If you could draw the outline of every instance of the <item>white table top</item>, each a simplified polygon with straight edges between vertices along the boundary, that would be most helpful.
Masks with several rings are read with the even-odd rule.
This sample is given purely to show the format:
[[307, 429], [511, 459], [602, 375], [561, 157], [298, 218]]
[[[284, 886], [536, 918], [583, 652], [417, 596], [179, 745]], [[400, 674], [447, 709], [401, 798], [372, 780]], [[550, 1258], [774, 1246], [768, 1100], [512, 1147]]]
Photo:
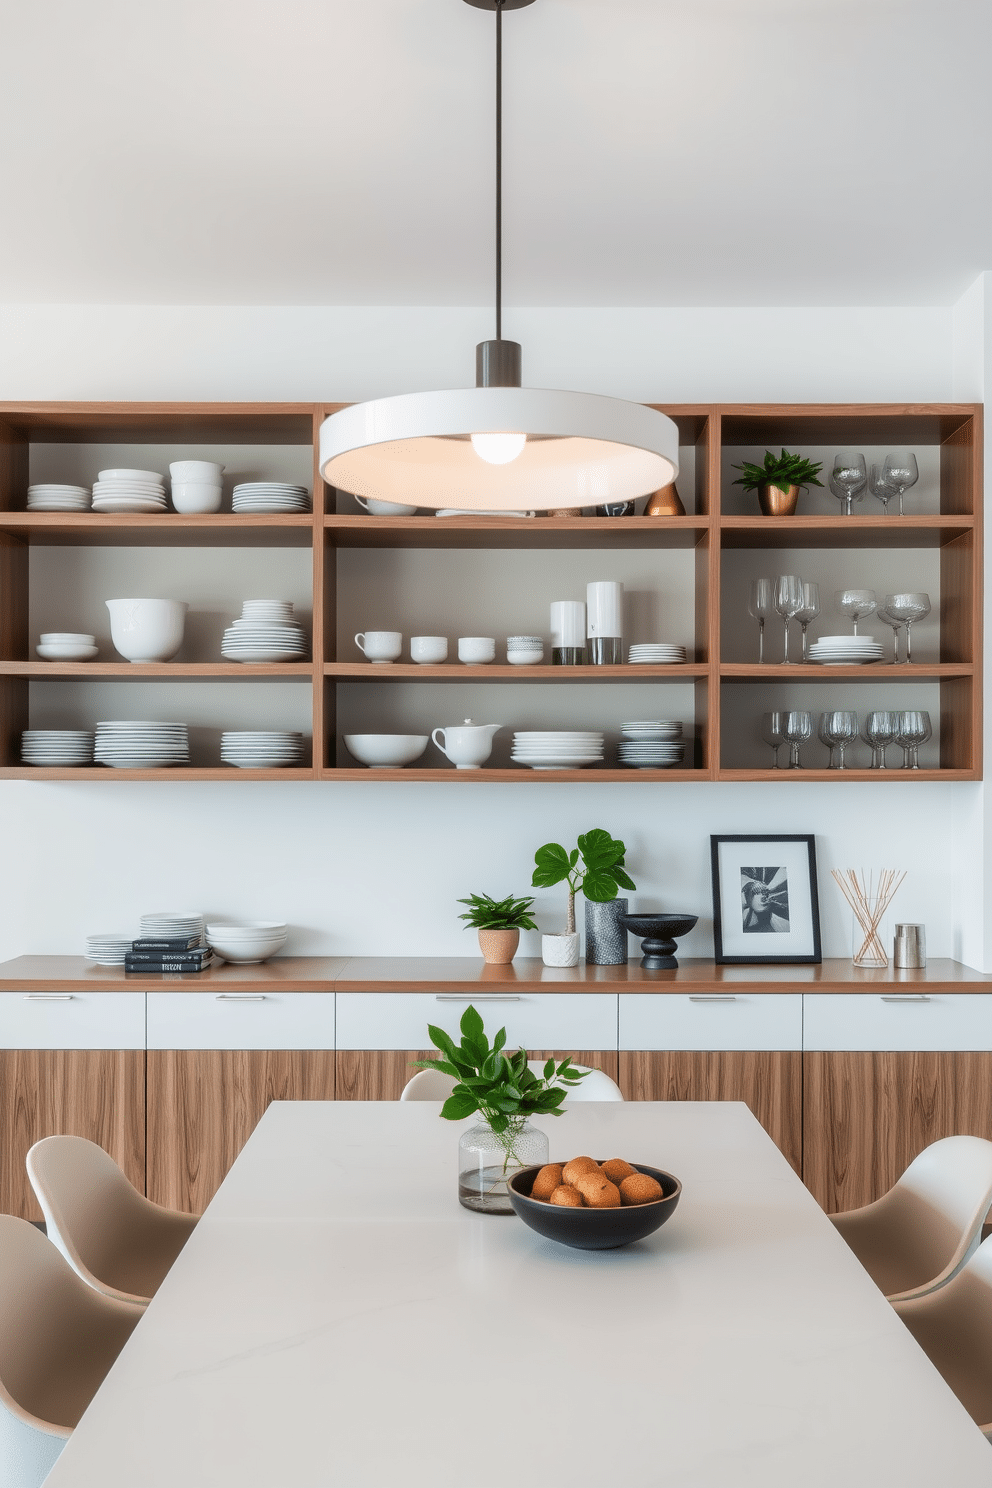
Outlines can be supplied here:
[[48, 1478], [50, 1488], [504, 1488], [509, 1474], [581, 1488], [626, 1482], [670, 1488], [910, 1488], [992, 1482], [992, 1451], [745, 1105], [726, 1103], [580, 1103], [548, 1126], [552, 1157], [621, 1155], [669, 1169], [683, 1180], [683, 1196], [672, 1220], [648, 1240], [618, 1251], [580, 1252], [545, 1242], [514, 1217], [480, 1216], [459, 1207], [456, 1196], [457, 1124], [442, 1122], [430, 1103], [279, 1103], [270, 1107]]

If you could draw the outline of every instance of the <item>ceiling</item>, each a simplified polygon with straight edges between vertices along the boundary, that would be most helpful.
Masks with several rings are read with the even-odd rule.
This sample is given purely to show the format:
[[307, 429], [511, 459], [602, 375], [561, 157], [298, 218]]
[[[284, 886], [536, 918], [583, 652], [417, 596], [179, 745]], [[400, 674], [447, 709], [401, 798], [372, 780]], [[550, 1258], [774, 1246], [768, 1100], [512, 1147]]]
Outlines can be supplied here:
[[[5, 63], [0, 102], [0, 302], [482, 305], [492, 300], [494, 16], [456, 0], [315, 0], [0, 0]], [[988, 190], [992, 105], [987, 73], [992, 41], [990, 0], [543, 0], [504, 17], [504, 299], [512, 305], [949, 305], [992, 260], [992, 193]]]

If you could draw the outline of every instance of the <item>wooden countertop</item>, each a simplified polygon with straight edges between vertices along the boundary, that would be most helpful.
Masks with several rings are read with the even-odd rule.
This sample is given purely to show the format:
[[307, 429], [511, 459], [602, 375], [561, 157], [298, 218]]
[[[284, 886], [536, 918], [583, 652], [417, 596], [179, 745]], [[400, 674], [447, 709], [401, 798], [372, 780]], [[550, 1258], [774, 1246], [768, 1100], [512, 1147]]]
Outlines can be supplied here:
[[546, 967], [538, 958], [520, 958], [507, 966], [488, 966], [476, 957], [280, 957], [258, 965], [221, 965], [196, 974], [126, 973], [119, 967], [98, 967], [78, 956], [23, 956], [0, 964], [0, 991], [57, 991], [87, 987], [96, 990], [202, 990], [388, 992], [435, 991], [439, 989], [594, 992], [709, 992], [749, 986], [767, 992], [871, 992], [880, 987], [911, 986], [931, 992], [981, 992], [992, 982], [992, 977], [948, 958], [934, 958], [922, 970], [856, 969], [848, 958], [825, 959], [820, 965], [718, 966], [710, 959], [685, 959], [676, 970], [647, 971], [634, 958], [619, 966], [581, 965], [567, 969]]

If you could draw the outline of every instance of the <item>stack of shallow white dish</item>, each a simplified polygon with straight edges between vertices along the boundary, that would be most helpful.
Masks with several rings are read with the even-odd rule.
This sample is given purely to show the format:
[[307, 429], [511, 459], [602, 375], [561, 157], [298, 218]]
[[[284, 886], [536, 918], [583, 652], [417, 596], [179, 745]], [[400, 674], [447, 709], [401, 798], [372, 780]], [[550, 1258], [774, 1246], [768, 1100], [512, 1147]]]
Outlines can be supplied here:
[[211, 924], [206, 926], [206, 940], [212, 951], [226, 961], [238, 964], [256, 964], [273, 955], [285, 945], [288, 935], [287, 922], [247, 922], [243, 924]]
[[666, 768], [682, 763], [684, 756], [684, 744], [682, 740], [683, 722], [676, 720], [657, 720], [626, 722], [621, 725], [622, 739], [618, 747], [618, 757], [624, 766], [634, 768]]
[[628, 662], [632, 664], [664, 664], [686, 662], [686, 647], [671, 643], [643, 643], [629, 646]]
[[302, 733], [293, 731], [226, 731], [221, 734], [221, 757], [223, 762], [240, 768], [259, 769], [286, 767], [300, 763], [302, 759], [304, 746]]
[[604, 736], [602, 732], [590, 731], [519, 731], [514, 733], [512, 751], [513, 762], [537, 770], [578, 768], [602, 762], [604, 750]]
[[104, 932], [92, 934], [86, 937], [86, 945], [85, 958], [101, 965], [123, 965], [126, 954], [130, 952], [132, 938], [123, 932]]
[[50, 661], [85, 661], [94, 659], [99, 652], [93, 635], [82, 633], [41, 633], [37, 653], [42, 659]]
[[846, 635], [824, 636], [809, 646], [808, 655], [810, 661], [826, 665], [854, 665], [871, 663], [883, 660], [884, 646], [870, 635]]
[[53, 768], [92, 765], [94, 753], [94, 735], [92, 731], [82, 730], [26, 730], [22, 735], [22, 758], [25, 763], [36, 766]]
[[105, 721], [97, 723], [94, 758], [99, 763], [116, 768], [148, 769], [189, 764], [188, 725], [148, 721]]
[[233, 489], [232, 507], [234, 512], [251, 513], [287, 513], [308, 512], [310, 508], [309, 492], [305, 486], [274, 481], [270, 482], [243, 482], [235, 485]]
[[204, 919], [202, 915], [192, 912], [167, 911], [146, 913], [140, 917], [141, 938], [171, 939], [176, 938], [192, 939], [196, 937], [201, 945], [205, 943], [204, 936]]
[[227, 659], [245, 663], [297, 661], [306, 659], [308, 648], [306, 633], [293, 617], [293, 603], [289, 601], [267, 600], [244, 600], [242, 617], [225, 630], [222, 645], [222, 655]]
[[75, 485], [52, 483], [37, 483], [29, 486], [27, 492], [27, 509], [43, 511], [68, 511], [89, 510], [91, 502], [91, 493], [89, 488]]
[[167, 511], [167, 506], [162, 474], [136, 469], [111, 469], [99, 472], [99, 477], [93, 488], [92, 506], [95, 511], [107, 513], [152, 513]]

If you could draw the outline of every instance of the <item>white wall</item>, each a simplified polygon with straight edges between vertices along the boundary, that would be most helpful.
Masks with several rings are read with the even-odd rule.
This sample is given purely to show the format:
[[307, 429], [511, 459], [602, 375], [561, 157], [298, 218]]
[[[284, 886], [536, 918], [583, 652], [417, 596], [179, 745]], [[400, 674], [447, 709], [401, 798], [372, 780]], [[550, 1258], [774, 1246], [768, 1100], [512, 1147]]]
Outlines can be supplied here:
[[[134, 927], [142, 910], [194, 906], [211, 914], [286, 917], [297, 928], [289, 950], [349, 954], [472, 954], [474, 943], [455, 918], [460, 894], [525, 892], [535, 847], [601, 824], [626, 841], [638, 908], [690, 909], [702, 918], [685, 951], [710, 952], [709, 833], [805, 830], [817, 834], [824, 954], [850, 955], [850, 917], [829, 877], [829, 867], [896, 865], [911, 871], [895, 905], [899, 917], [926, 921], [931, 953], [983, 964], [980, 908], [987, 834], [981, 785], [846, 784], [502, 786], [224, 784], [64, 784], [1, 782], [0, 955], [79, 951], [86, 931]], [[486, 310], [181, 307], [0, 307], [0, 398], [350, 399], [427, 386], [462, 385], [471, 382], [475, 341], [492, 333]], [[653, 400], [949, 400], [974, 369], [977, 302], [962, 309], [507, 311], [505, 331], [524, 341], [526, 380]], [[564, 901], [555, 893], [540, 895], [541, 924], [560, 929]], [[536, 951], [536, 936], [525, 936], [524, 951]]]

